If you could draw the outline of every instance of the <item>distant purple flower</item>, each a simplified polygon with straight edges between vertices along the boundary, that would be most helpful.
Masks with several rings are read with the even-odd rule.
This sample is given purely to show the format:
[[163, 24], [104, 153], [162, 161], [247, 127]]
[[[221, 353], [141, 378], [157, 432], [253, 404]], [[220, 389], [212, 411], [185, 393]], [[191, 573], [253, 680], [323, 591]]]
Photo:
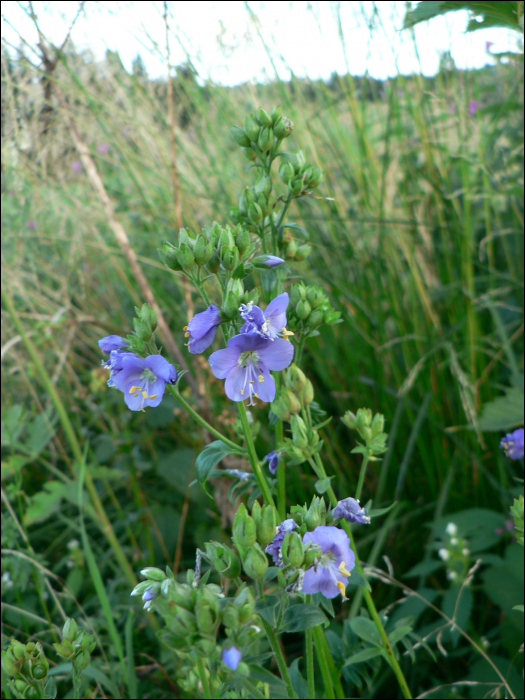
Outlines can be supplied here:
[[272, 342], [256, 335], [246, 334], [239, 334], [228, 340], [227, 348], [216, 351], [210, 356], [209, 361], [212, 371], [217, 378], [225, 379], [225, 390], [228, 397], [233, 401], [243, 401], [249, 397], [249, 405], [253, 405], [253, 397], [258, 398], [266, 402], [271, 402], [275, 397], [275, 382], [269, 371], [277, 371], [286, 368], [292, 361], [294, 349], [290, 342], [281, 338], [277, 338]]
[[504, 527], [500, 528], [496, 528], [494, 529], [494, 533], [500, 535], [504, 534], [506, 532], [512, 532], [514, 529], [514, 521], [511, 519], [506, 519], [504, 522]]
[[132, 411], [138, 411], [147, 406], [154, 407], [160, 405], [165, 389], [165, 383], [175, 384], [177, 377], [177, 371], [167, 360], [160, 355], [151, 355], [143, 359], [132, 353], [120, 353], [116, 352], [116, 358], [119, 362], [120, 368], [114, 375], [112, 379], [114, 387], [123, 392], [126, 404]]
[[332, 513], [334, 520], [339, 519], [344, 519], [350, 522], [365, 524], [370, 524], [371, 519], [366, 510], [360, 506], [359, 501], [353, 498], [349, 497], [338, 502]]
[[477, 102], [475, 100], [471, 100], [469, 104], [468, 113], [469, 116], [473, 116], [476, 113], [478, 106]]
[[286, 326], [286, 311], [289, 301], [289, 297], [287, 293], [283, 293], [272, 300], [269, 304], [264, 312], [257, 306], [250, 302], [246, 305], [242, 304], [239, 310], [241, 315], [245, 322], [241, 329], [241, 334], [255, 334], [268, 339], [274, 339], [283, 333]]
[[110, 148], [108, 144], [106, 143], [102, 143], [97, 147], [97, 151], [102, 154], [105, 154], [109, 152]]
[[77, 160], [75, 160], [72, 164], [71, 166], [72, 170], [76, 173], [80, 173], [82, 170], [82, 165], [81, 161]]
[[235, 646], [231, 646], [229, 649], [223, 648], [221, 656], [223, 663], [231, 669], [236, 670], [242, 658], [242, 654], [240, 650]]
[[500, 446], [504, 449], [507, 456], [511, 459], [517, 460], [524, 456], [524, 429], [520, 427], [500, 440]]
[[36, 222], [33, 220], [31, 219], [27, 221], [27, 228], [31, 229], [35, 229], [36, 227]]
[[285, 262], [285, 260], [273, 255], [267, 255], [265, 260], [260, 262], [269, 268], [272, 268], [277, 266], [280, 265]]
[[272, 556], [275, 564], [282, 567], [283, 563], [281, 551], [282, 545], [286, 534], [297, 528], [297, 523], [292, 519], [288, 519], [280, 523], [280, 524], [277, 528], [277, 532], [271, 543], [266, 547], [265, 552]]
[[275, 474], [278, 467], [279, 462], [281, 459], [281, 455], [274, 450], [269, 453], [263, 458], [268, 461], [268, 467], [271, 474]]
[[341, 594], [344, 600], [348, 577], [355, 564], [355, 556], [349, 545], [349, 538], [343, 530], [332, 526], [318, 526], [311, 532], [306, 532], [303, 538], [303, 545], [311, 541], [320, 546], [322, 553], [320, 557], [320, 561], [305, 572], [304, 579], [301, 592], [309, 594], [320, 592], [329, 599]]
[[214, 339], [217, 326], [221, 323], [220, 311], [218, 306], [210, 304], [206, 310], [195, 315], [184, 328], [185, 335], [188, 339], [187, 345], [190, 352], [194, 354], [201, 353], [210, 346]]
[[98, 344], [101, 350], [106, 353], [110, 353], [114, 350], [118, 350], [126, 345], [126, 341], [121, 337], [117, 335], [111, 335], [103, 338], [98, 341]]
[[222, 472], [237, 478], [241, 481], [248, 479], [250, 475], [248, 472], [242, 470], [234, 469], [224, 469], [226, 470], [222, 470]]

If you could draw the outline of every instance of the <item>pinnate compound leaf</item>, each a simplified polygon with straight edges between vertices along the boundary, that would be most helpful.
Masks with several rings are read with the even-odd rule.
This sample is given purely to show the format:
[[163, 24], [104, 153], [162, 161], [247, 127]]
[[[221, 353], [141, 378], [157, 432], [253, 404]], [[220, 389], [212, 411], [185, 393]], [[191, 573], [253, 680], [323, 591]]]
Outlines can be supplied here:
[[381, 644], [379, 633], [373, 621], [367, 618], [361, 617], [355, 617], [350, 623], [351, 628], [355, 634], [365, 641], [379, 647]]
[[300, 632], [310, 628], [327, 622], [327, 618], [323, 612], [315, 605], [309, 604], [296, 604], [287, 609], [283, 617], [283, 623], [280, 632]]

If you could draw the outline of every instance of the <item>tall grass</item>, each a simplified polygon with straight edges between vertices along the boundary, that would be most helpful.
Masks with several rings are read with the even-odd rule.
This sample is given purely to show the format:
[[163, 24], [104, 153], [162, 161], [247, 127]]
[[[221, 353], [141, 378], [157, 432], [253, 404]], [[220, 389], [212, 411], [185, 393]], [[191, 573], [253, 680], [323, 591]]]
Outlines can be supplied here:
[[[427, 534], [419, 522], [475, 505], [506, 511], [515, 472], [498, 449], [499, 435], [476, 431], [475, 420], [485, 402], [498, 395], [521, 367], [511, 365], [513, 356], [523, 357], [522, 65], [512, 60], [481, 71], [461, 72], [445, 61], [435, 79], [399, 76], [385, 83], [335, 74], [330, 82], [296, 79], [227, 88], [198, 80], [192, 65], [177, 68], [173, 91], [178, 174], [183, 225], [198, 229], [214, 220], [225, 222], [243, 187], [254, 178], [229, 140], [229, 126], [240, 123], [246, 111], [279, 103], [295, 125], [293, 140], [306, 146], [307, 157], [325, 170], [324, 199], [300, 200], [295, 220], [309, 231], [314, 251], [304, 269], [307, 281], [324, 285], [344, 321], [309, 342], [306, 358], [320, 406], [333, 416], [366, 405], [386, 414], [390, 450], [371, 476], [377, 502], [399, 501], [401, 506], [370, 552], [372, 563], [385, 551], [401, 573], [423, 557]], [[7, 427], [5, 493], [13, 511], [5, 542], [10, 551], [32, 544], [31, 561], [9, 554], [14, 586], [12, 606], [4, 616], [4, 634], [33, 634], [42, 628], [19, 612], [23, 610], [51, 619], [40, 562], [65, 581], [64, 610], [74, 615], [79, 600], [93, 628], [107, 630], [96, 589], [103, 579], [128, 653], [135, 643], [136, 666], [151, 664], [152, 621], [131, 629], [125, 580], [131, 570], [165, 561], [187, 568], [203, 539], [217, 539], [233, 513], [222, 484], [215, 485], [215, 504], [191, 485], [193, 460], [203, 438], [173, 402], [145, 415], [131, 416], [106, 386], [96, 341], [102, 334], [126, 333], [134, 306], [143, 303], [141, 291], [109, 227], [106, 214], [82, 167], [56, 98], [44, 99], [42, 73], [21, 54], [15, 59], [2, 52], [2, 177], [3, 285], [15, 311], [3, 315], [2, 406]], [[111, 51], [101, 64], [67, 46], [50, 81], [58, 83], [156, 298], [181, 345], [186, 316], [184, 288], [156, 258], [155, 248], [176, 236], [177, 216], [173, 195], [166, 82], [149, 80], [138, 62], [131, 76]], [[340, 481], [339, 491], [352, 493], [359, 470], [343, 427], [335, 420], [325, 428], [328, 466]], [[213, 417], [232, 435], [234, 419], [205, 363], [199, 364], [195, 380], [210, 399]], [[86, 473], [96, 490], [83, 500], [85, 531], [79, 523], [76, 485], [83, 462], [73, 444], [84, 444]], [[162, 687], [163, 655], [137, 681], [141, 693], [151, 680]], [[292, 472], [289, 492], [301, 503], [306, 497], [305, 482]], [[114, 657], [109, 632], [101, 632], [103, 650]], [[263, 424], [258, 446], [262, 451], [271, 431]], [[87, 536], [90, 550], [66, 544]], [[114, 672], [124, 689], [124, 664]], [[136, 689], [137, 678], [130, 672], [127, 685]], [[96, 514], [100, 505], [110, 528]], [[414, 671], [423, 689], [426, 678]], [[92, 573], [94, 561], [103, 578]]]

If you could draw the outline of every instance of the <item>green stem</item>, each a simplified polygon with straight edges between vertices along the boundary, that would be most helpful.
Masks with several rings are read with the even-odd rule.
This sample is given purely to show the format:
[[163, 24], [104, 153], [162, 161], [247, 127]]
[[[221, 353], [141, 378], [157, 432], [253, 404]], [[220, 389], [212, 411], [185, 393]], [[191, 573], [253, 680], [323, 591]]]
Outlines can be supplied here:
[[205, 668], [202, 658], [199, 655], [197, 658], [197, 666], [203, 689], [204, 698], [209, 699], [212, 697], [208, 679], [206, 675]]
[[[363, 595], [370, 615], [377, 629], [389, 659], [391, 667], [396, 677], [403, 694], [404, 698], [412, 698], [412, 697], [402, 670], [395, 656], [390, 642], [379, 617], [375, 604], [371, 595], [367, 588], [362, 587]], [[355, 565], [358, 572], [366, 579], [364, 570], [360, 562], [350, 523], [343, 521], [342, 525], [349, 537], [351, 546], [355, 556]], [[327, 492], [334, 508], [338, 501], [331, 485]], [[325, 479], [326, 473], [321, 460], [318, 454], [315, 455], [318, 469], [322, 472]]]
[[[314, 672], [313, 649], [313, 632], [312, 628], [306, 629], [305, 638], [305, 652], [307, 672], [307, 676], [308, 698], [311, 700], [315, 700], [315, 681]], [[312, 595], [306, 595], [306, 603], [311, 604], [312, 602]]]
[[[2, 285], [1, 290], [6, 306], [17, 330], [35, 366], [36, 370], [56, 409], [63, 429], [75, 458], [80, 465], [83, 459], [83, 453], [67, 411], [55, 387], [48, 374], [37, 350], [31, 339], [27, 336], [14, 307], [13, 301]], [[98, 517], [101, 528], [115, 554], [117, 560], [131, 585], [135, 587], [137, 580], [103, 507], [89, 470], [85, 469], [85, 484]]]
[[[286, 516], [286, 491], [285, 468], [284, 460], [281, 460], [278, 465], [277, 472], [277, 505], [280, 518], [284, 520]], [[275, 425], [275, 438], [276, 446], [283, 442], [284, 435], [283, 424], [279, 418]], [[275, 400], [279, 399], [281, 384], [281, 373], [277, 371], [274, 375], [276, 390]]]
[[245, 437], [248, 455], [251, 466], [264, 500], [266, 504], [275, 506], [268, 483], [260, 467], [255, 448], [248, 420], [244, 402], [240, 401], [238, 404], [239, 413]]
[[355, 495], [355, 499], [358, 500], [360, 499], [366, 470], [369, 460], [369, 452], [363, 455], [363, 459], [360, 472], [357, 486]]
[[225, 437], [202, 418], [198, 412], [194, 410], [188, 402], [181, 395], [176, 386], [167, 385], [168, 390], [170, 391], [177, 401], [194, 419], [198, 423], [214, 436], [221, 441], [235, 452], [240, 453], [244, 452], [243, 448]]
[[346, 697], [341, 682], [340, 675], [337, 671], [336, 667], [329, 648], [324, 629], [320, 627], [321, 631], [320, 642], [323, 646], [325, 658], [326, 659], [330, 674], [333, 681], [335, 693], [335, 697], [339, 699], [343, 699]]
[[328, 698], [335, 698], [334, 688], [333, 687], [332, 678], [325, 653], [324, 638], [322, 627], [319, 625], [313, 628], [313, 636], [315, 644], [315, 648], [318, 661], [320, 668], [327, 699]]
[[[263, 618], [261, 618], [264, 628], [277, 662], [282, 679], [286, 686], [287, 692], [289, 698], [294, 698], [296, 697], [288, 670], [277, 638], [271, 625]], [[328, 697], [332, 697], [329, 694]]]

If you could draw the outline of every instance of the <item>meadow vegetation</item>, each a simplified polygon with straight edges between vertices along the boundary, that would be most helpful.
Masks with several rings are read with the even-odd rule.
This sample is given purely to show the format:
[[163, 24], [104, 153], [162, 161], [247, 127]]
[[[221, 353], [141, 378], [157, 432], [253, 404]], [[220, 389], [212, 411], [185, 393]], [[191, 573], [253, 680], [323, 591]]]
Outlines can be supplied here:
[[[223, 541], [238, 506], [227, 478], [212, 478], [205, 493], [195, 481], [195, 460], [208, 438], [171, 395], [145, 413], [128, 411], [119, 392], [109, 389], [97, 341], [102, 336], [127, 333], [136, 307], [149, 300], [130, 262], [131, 249], [194, 381], [181, 391], [184, 398], [231, 439], [238, 439], [240, 429], [235, 408], [201, 356], [188, 357], [182, 328], [204, 305], [178, 274], [167, 269], [154, 252], [166, 241], [175, 242], [181, 224], [197, 232], [214, 221], [226, 225], [244, 187], [256, 179], [229, 133], [250, 112], [280, 104], [295, 126], [286, 149], [302, 148], [308, 161], [324, 170], [326, 178], [313, 197], [298, 199], [291, 219], [308, 233], [312, 254], [297, 266], [306, 284], [319, 284], [343, 319], [305, 342], [302, 367], [314, 385], [316, 406], [334, 419], [322, 428], [326, 468], [339, 493], [354, 493], [362, 458], [351, 451], [356, 441], [338, 417], [365, 406], [386, 416], [387, 452], [368, 467], [368, 490], [376, 509], [397, 502], [388, 514], [355, 535], [366, 566], [385, 568], [396, 581], [373, 580], [374, 601], [391, 626], [407, 618], [427, 646], [401, 648], [401, 666], [414, 696], [441, 685], [432, 697], [476, 697], [496, 689], [500, 697], [512, 697], [501, 685], [463, 686], [458, 681], [500, 683], [489, 663], [455, 628], [439, 632], [442, 610], [487, 654], [507, 680], [514, 697], [523, 696], [523, 614], [512, 608], [523, 600], [523, 548], [515, 541], [509, 507], [522, 491], [523, 460], [510, 461], [498, 445], [503, 434], [523, 424], [523, 62], [514, 55], [503, 56], [479, 71], [459, 71], [446, 53], [435, 78], [399, 75], [388, 81], [334, 74], [327, 82], [296, 78], [228, 88], [201, 79], [190, 62], [173, 70], [173, 83], [150, 79], [139, 56], [129, 74], [114, 52], [101, 62], [67, 44], [52, 72], [22, 46], [18, 53], [2, 49], [2, 643], [41, 641], [62, 698], [71, 686], [53, 651], [65, 616], [74, 618], [98, 643], [78, 689], [82, 697], [197, 697], [198, 678], [179, 677], [179, 660], [156, 640], [157, 619], [134, 604], [129, 592], [142, 568], [169, 565], [182, 580], [195, 563], [195, 550], [209, 540]], [[325, 636], [350, 697], [397, 697], [392, 673], [379, 658], [344, 665], [362, 642], [348, 621], [365, 610], [360, 588], [355, 588], [347, 604], [337, 604]], [[461, 590], [439, 550], [449, 545], [451, 521], [464, 540], [468, 555], [457, 554], [464, 572], [481, 559], [470, 585]], [[291, 504], [310, 502], [316, 475], [288, 467], [286, 496]], [[126, 248], [78, 152], [84, 143], [130, 246]], [[273, 429], [261, 404], [251, 410], [259, 424], [255, 447], [261, 456], [273, 448]], [[299, 693], [302, 635], [286, 634], [286, 654]], [[229, 456], [222, 466], [249, 470], [244, 457]], [[166, 358], [179, 363], [166, 337], [160, 336]], [[420, 593], [400, 604], [404, 585]], [[13, 697], [3, 681], [3, 697]]]

